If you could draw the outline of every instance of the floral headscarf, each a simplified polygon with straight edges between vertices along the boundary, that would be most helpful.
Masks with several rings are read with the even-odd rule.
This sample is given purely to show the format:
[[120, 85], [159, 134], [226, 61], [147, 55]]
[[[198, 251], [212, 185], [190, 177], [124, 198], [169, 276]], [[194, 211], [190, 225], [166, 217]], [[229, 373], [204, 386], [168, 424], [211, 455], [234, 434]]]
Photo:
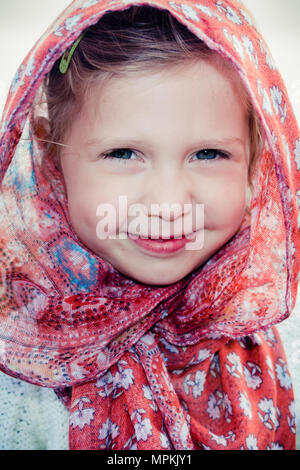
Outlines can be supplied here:
[[[64, 400], [70, 411], [70, 449], [258, 449], [295, 447], [295, 421], [292, 390], [284, 353], [274, 325], [290, 316], [296, 301], [300, 259], [299, 212], [300, 190], [300, 145], [299, 130], [283, 83], [270, 54], [249, 13], [241, 2], [233, 0], [187, 0], [183, 3], [164, 0], [144, 2], [125, 0], [75, 0], [48, 29], [29, 53], [19, 69], [11, 86], [1, 122], [0, 159], [1, 191], [0, 202], [0, 248], [1, 252], [0, 283], [0, 366], [2, 371], [37, 385], [53, 388]], [[80, 243], [68, 224], [66, 199], [60, 174], [45, 153], [45, 146], [33, 137], [31, 108], [37, 91], [54, 63], [87, 27], [97, 22], [106, 12], [125, 9], [138, 3], [168, 10], [211, 48], [216, 50], [233, 64], [243, 81], [262, 122], [266, 135], [264, 148], [255, 177], [250, 216], [245, 217], [240, 231], [202, 266], [185, 279], [169, 286], [146, 287], [122, 275], [111, 264], [92, 253]], [[42, 160], [46, 160], [45, 171], [41, 171]]]

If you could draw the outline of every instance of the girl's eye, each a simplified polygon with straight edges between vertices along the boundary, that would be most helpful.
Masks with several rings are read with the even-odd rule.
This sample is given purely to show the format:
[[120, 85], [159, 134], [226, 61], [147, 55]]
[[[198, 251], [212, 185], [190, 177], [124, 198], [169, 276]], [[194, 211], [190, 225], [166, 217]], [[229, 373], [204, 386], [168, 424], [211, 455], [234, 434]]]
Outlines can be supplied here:
[[225, 152], [215, 149], [205, 149], [196, 153], [195, 156], [199, 156], [200, 157], [196, 159], [197, 161], [202, 160], [207, 161], [212, 160], [227, 159], [231, 158]]
[[[130, 149], [116, 149], [109, 152], [102, 154], [101, 157], [105, 160], [113, 160], [126, 165], [130, 161], [138, 161], [138, 158], [132, 158], [131, 159], [132, 155], [136, 155], [134, 151]], [[197, 152], [194, 156], [197, 156], [196, 161], [209, 161], [214, 160], [212, 161], [223, 159], [229, 159], [230, 157], [225, 152], [215, 149], [205, 149]]]
[[133, 153], [134, 155], [134, 152], [130, 149], [117, 149], [112, 151], [111, 151], [102, 155], [102, 158], [105, 159], [118, 161], [118, 163], [127, 164], [128, 161], [133, 160], [138, 160], [130, 158]]

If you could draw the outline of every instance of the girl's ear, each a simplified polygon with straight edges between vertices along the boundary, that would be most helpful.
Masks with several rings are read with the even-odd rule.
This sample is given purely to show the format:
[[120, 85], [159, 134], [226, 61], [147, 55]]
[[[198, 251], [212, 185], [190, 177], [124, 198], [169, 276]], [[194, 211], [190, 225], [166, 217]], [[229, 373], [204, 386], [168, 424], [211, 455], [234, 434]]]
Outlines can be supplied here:
[[40, 116], [36, 118], [34, 124], [34, 132], [37, 138], [42, 139], [49, 139], [50, 133], [50, 125], [49, 120], [44, 117]]
[[51, 140], [50, 130], [51, 130], [50, 124], [47, 118], [40, 116], [35, 119], [34, 124], [34, 133], [37, 138], [43, 141], [47, 144], [48, 142], [48, 151], [52, 156], [56, 168], [60, 173], [62, 170], [60, 159], [60, 153], [55, 144], [50, 142]]

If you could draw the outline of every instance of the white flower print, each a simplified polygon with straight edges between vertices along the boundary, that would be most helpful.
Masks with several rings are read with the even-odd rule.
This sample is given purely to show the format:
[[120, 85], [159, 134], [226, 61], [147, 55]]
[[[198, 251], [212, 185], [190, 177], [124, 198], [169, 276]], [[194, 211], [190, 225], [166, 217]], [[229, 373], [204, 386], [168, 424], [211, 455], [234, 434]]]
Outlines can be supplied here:
[[77, 427], [79, 427], [81, 431], [83, 429], [85, 425], [89, 425], [90, 423], [94, 418], [95, 409], [93, 408], [87, 408], [83, 409], [84, 402], [85, 403], [92, 403], [90, 399], [86, 397], [82, 397], [82, 398], [75, 400], [73, 404], [72, 403], [72, 408], [73, 408], [78, 405], [78, 410], [75, 411], [70, 414], [70, 425], [71, 425], [73, 429]]
[[196, 7], [197, 8], [207, 15], [211, 17], [213, 17], [213, 14], [209, 7], [205, 6], [202, 5], [198, 3], [198, 4], [195, 5]]
[[288, 408], [291, 415], [291, 417], [289, 416], [287, 416], [287, 420], [290, 428], [294, 435], [295, 433], [296, 435], [296, 419], [295, 408], [295, 404], [294, 400], [292, 400]]
[[252, 434], [250, 434], [246, 439], [246, 446], [248, 450], [259, 450], [257, 446], [257, 438]]
[[184, 14], [187, 19], [191, 19], [195, 21], [199, 21], [199, 18], [196, 12], [191, 6], [183, 4], [181, 4], [181, 7]]
[[154, 343], [154, 338], [152, 334], [148, 333], [149, 334], [145, 334], [141, 339], [142, 342], [147, 345], [153, 345]]
[[208, 402], [207, 412], [210, 418], [214, 420], [216, 419], [220, 419], [221, 413], [222, 408], [225, 413], [225, 419], [228, 423], [231, 422], [232, 410], [231, 402], [229, 399], [227, 394], [216, 390], [215, 395], [212, 392], [209, 397]]
[[265, 54], [266, 59], [266, 63], [271, 70], [276, 70], [276, 68], [277, 68], [274, 60], [272, 56], [268, 50], [266, 45], [262, 39], [260, 38], [259, 40], [260, 44], [260, 48], [262, 53]]
[[235, 48], [239, 55], [244, 59], [245, 59], [244, 51], [243, 46], [239, 39], [234, 35], [232, 35], [232, 40]]
[[282, 134], [282, 140], [285, 152], [286, 152], [287, 160], [286, 158], [289, 171], [291, 174], [291, 165], [292, 159], [290, 151], [288, 142], [287, 142], [284, 134]]
[[259, 347], [262, 343], [262, 341], [260, 337], [257, 333], [255, 333], [251, 335], [251, 337], [253, 345], [258, 345]]
[[263, 101], [262, 105], [264, 110], [270, 115], [273, 115], [273, 112], [271, 102], [267, 92], [262, 86], [261, 82], [258, 78], [257, 82], [257, 86], [259, 94], [263, 96]]
[[272, 328], [270, 328], [263, 333], [267, 342], [270, 347], [274, 347], [272, 346], [277, 343], [277, 341], [273, 331]]
[[298, 172], [300, 169], [300, 137], [296, 142], [294, 152], [295, 156], [295, 160]]
[[135, 424], [134, 426], [137, 440], [141, 440], [145, 441], [149, 438], [148, 437], [152, 435], [152, 426], [150, 422], [149, 418], [145, 418], [145, 419]]
[[27, 65], [25, 74], [26, 76], [30, 76], [32, 75], [35, 68], [35, 57], [36, 56], [32, 55], [29, 60]]
[[227, 441], [224, 435], [220, 436], [217, 435], [211, 432], [209, 432], [210, 436], [211, 436], [211, 440], [215, 441], [217, 445], [227, 446]]
[[150, 407], [153, 411], [157, 411], [158, 408], [154, 399], [154, 397], [151, 389], [148, 385], [144, 385], [142, 386], [144, 397], [147, 399], [151, 402]]
[[231, 35], [226, 28], [223, 28], [223, 31], [224, 35], [228, 41], [233, 42], [233, 44], [236, 50], [240, 56], [244, 59], [245, 59], [244, 51], [242, 43], [239, 40], [235, 35]]
[[123, 446], [122, 450], [137, 450], [137, 447], [135, 435], [134, 433], [133, 436], [132, 434], [128, 440], [127, 440]]
[[169, 449], [170, 449], [170, 442], [167, 436], [161, 432], [160, 431], [159, 438], [160, 436], [160, 441], [162, 448]]
[[105, 440], [105, 446], [103, 446], [103, 448], [107, 448], [111, 447], [112, 441], [114, 439], [120, 434], [120, 429], [118, 425], [110, 420], [110, 418], [107, 418], [106, 422], [102, 424], [103, 425], [99, 428], [98, 435], [98, 439], [101, 440]]
[[67, 19], [65, 23], [65, 26], [68, 31], [72, 31], [76, 25], [80, 22], [82, 15], [80, 14], [81, 15], [76, 15], [73, 17]]
[[228, 436], [222, 435], [217, 435], [211, 432], [209, 432], [210, 436], [211, 436], [211, 440], [215, 441], [217, 444], [218, 445], [222, 445], [226, 448], [228, 444], [228, 440], [231, 440], [233, 443], [235, 440], [236, 436], [234, 432], [233, 431], [229, 431], [227, 435]]
[[18, 87], [22, 86], [24, 83], [24, 79], [23, 81], [24, 75], [24, 65], [23, 63], [17, 71], [14, 77], [12, 82], [10, 92], [14, 94]]
[[277, 377], [279, 381], [281, 387], [286, 389], [287, 390], [291, 388], [292, 386], [292, 382], [289, 374], [287, 368], [287, 366], [283, 359], [279, 358], [279, 362], [275, 364], [275, 368]]
[[248, 361], [246, 366], [248, 367], [244, 366], [244, 374], [246, 382], [248, 387], [253, 389], [255, 390], [261, 386], [262, 380], [260, 376], [257, 374], [261, 374], [262, 372], [261, 368], [257, 365], [253, 363]]
[[216, 378], [217, 375], [220, 375], [220, 364], [219, 357], [218, 353], [215, 353], [211, 361], [210, 367], [209, 371], [212, 376]]
[[239, 16], [236, 11], [234, 11], [231, 7], [227, 6], [227, 11], [226, 15], [228, 19], [229, 19], [234, 23], [238, 25], [244, 24], [241, 18]]
[[235, 353], [231, 353], [227, 355], [227, 359], [231, 364], [231, 366], [227, 364], [226, 363], [226, 368], [228, 371], [233, 377], [240, 378], [242, 375], [243, 374], [242, 367], [239, 356]]
[[263, 413], [258, 412], [258, 415], [264, 425], [270, 430], [277, 429], [279, 425], [280, 412], [279, 409], [274, 407], [274, 404], [272, 399], [268, 399], [266, 396], [265, 398], [261, 399], [258, 405], [258, 407], [262, 412]]
[[221, 13], [225, 13], [228, 19], [234, 23], [238, 25], [244, 24], [243, 23], [237, 12], [230, 7], [228, 6], [224, 7], [222, 1], [218, 1], [217, 3], [217, 7], [218, 9]]
[[266, 63], [271, 70], [276, 70], [277, 68], [276, 64], [272, 56], [269, 52], [270, 51], [266, 51]]
[[202, 448], [205, 450], [212, 450], [211, 447], [208, 446], [202, 443], [201, 444]]
[[171, 373], [177, 375], [179, 375], [183, 373], [184, 371], [184, 369], [179, 369], [175, 370], [172, 370]]
[[188, 366], [196, 365], [204, 361], [209, 358], [211, 354], [210, 350], [206, 349], [200, 349], [198, 354], [198, 358], [193, 357], [189, 363], [188, 362]]
[[210, 357], [211, 352], [210, 351], [209, 349], [200, 349], [199, 352], [198, 357], [198, 361], [201, 362], [205, 360]]
[[279, 115], [279, 110], [282, 100], [282, 93], [277, 86], [273, 86], [270, 90], [271, 92], [271, 96], [274, 104], [275, 112], [276, 110], [276, 115]]
[[184, 422], [181, 427], [180, 433], [180, 437], [181, 443], [182, 448], [186, 449], [188, 444], [187, 445], [187, 440], [189, 436], [189, 430], [187, 422]]
[[276, 114], [277, 116], [280, 115], [281, 122], [284, 123], [286, 119], [287, 113], [287, 107], [286, 103], [283, 103], [283, 96], [282, 92], [277, 86], [273, 86], [270, 90], [271, 96]]
[[273, 113], [271, 104], [270, 99], [266, 90], [264, 89], [262, 90], [263, 96], [263, 101], [262, 106], [263, 104], [263, 109], [268, 113], [266, 114], [272, 115]]
[[242, 41], [246, 51], [251, 60], [255, 65], [257, 69], [258, 67], [258, 57], [253, 45], [252, 41], [246, 36], [242, 36]]
[[96, 381], [95, 386], [100, 389], [98, 393], [100, 396], [105, 397], [109, 397], [110, 395], [113, 391], [113, 378], [112, 374], [109, 370], [106, 374]]
[[143, 409], [136, 409], [131, 415], [131, 421], [135, 420], [134, 426], [136, 439], [139, 441], [140, 440], [146, 441], [152, 434], [152, 426], [150, 421], [149, 418], [146, 418], [142, 419], [142, 415], [146, 413], [147, 412]]
[[82, 367], [76, 363], [71, 363], [70, 366], [71, 371], [71, 375], [77, 379], [82, 379], [86, 377], [87, 373], [86, 369]]
[[214, 394], [212, 393], [211, 393], [208, 400], [207, 412], [209, 416], [212, 420], [215, 420], [220, 418], [220, 410], [218, 404], [217, 405], [217, 400]]
[[[125, 369], [120, 368], [119, 366], [119, 370], [116, 374], [114, 378], [114, 385], [117, 387], [121, 387], [125, 389], [126, 390], [130, 389], [129, 388], [134, 382], [133, 370], [129, 368]], [[120, 367], [120, 362], [119, 365]]]
[[197, 8], [203, 13], [209, 16], [210, 17], [214, 17], [218, 19], [218, 21], [222, 22], [223, 20], [223, 18], [217, 13], [213, 11], [208, 7], [198, 3], [194, 6]]
[[252, 18], [245, 10], [241, 9], [240, 8], [240, 12], [241, 14], [248, 23], [250, 26], [255, 27], [255, 26], [254, 22]]
[[194, 381], [190, 379], [191, 375], [192, 374], [188, 374], [185, 379], [183, 384], [184, 390], [186, 394], [189, 394], [189, 387], [192, 387], [192, 393], [195, 399], [196, 398], [200, 397], [204, 388], [204, 386], [206, 377], [206, 373], [203, 371], [197, 371], [195, 375]]
[[271, 446], [267, 446], [267, 450], [284, 450], [284, 447], [278, 442], [275, 442], [271, 443]]
[[163, 338], [160, 338], [160, 342], [163, 344], [166, 349], [173, 353], [178, 354], [180, 353], [179, 349], [172, 344], [168, 342]]
[[240, 392], [239, 392], [239, 397], [240, 407], [243, 411], [245, 416], [248, 416], [251, 421], [252, 418], [252, 409], [250, 401], [245, 391], [244, 393]]

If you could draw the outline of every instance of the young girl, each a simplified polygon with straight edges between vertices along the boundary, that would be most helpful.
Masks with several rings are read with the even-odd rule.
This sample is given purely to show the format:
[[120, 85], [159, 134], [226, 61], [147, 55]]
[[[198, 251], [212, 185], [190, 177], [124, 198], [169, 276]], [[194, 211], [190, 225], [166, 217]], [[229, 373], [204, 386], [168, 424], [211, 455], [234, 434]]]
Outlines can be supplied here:
[[[299, 133], [283, 82], [251, 17], [240, 1], [147, 2], [80, 0], [72, 3], [33, 48], [18, 71], [8, 97], [1, 124], [1, 313], [0, 336], [2, 448], [113, 449], [294, 449], [296, 430], [292, 387], [280, 339], [274, 326], [289, 316], [296, 302], [299, 267], [299, 236], [297, 196], [300, 189]], [[106, 210], [106, 229], [101, 223]]]

